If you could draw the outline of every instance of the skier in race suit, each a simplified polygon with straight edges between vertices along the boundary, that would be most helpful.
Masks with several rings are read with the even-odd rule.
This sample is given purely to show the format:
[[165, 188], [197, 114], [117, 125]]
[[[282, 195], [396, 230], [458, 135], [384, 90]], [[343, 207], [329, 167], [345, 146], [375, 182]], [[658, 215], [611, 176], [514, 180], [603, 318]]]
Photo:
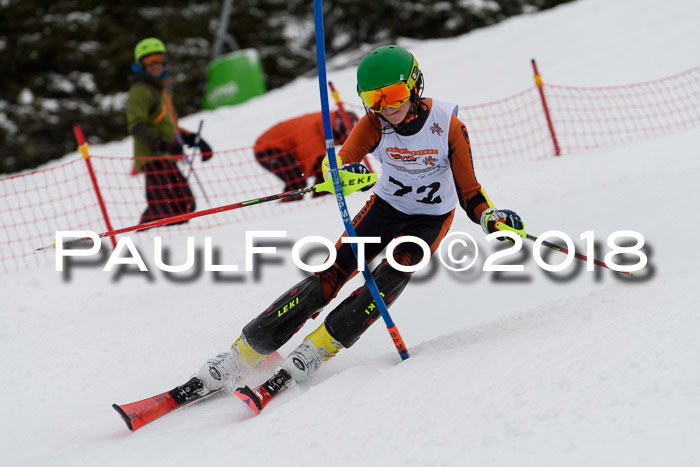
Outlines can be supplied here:
[[[340, 169], [363, 173], [367, 169], [359, 163], [367, 153], [372, 153], [381, 163], [382, 171], [373, 194], [352, 222], [358, 237], [380, 237], [382, 242], [365, 244], [367, 264], [393, 239], [402, 236], [416, 236], [428, 244], [433, 253], [450, 228], [458, 204], [471, 220], [488, 233], [495, 232], [495, 222], [500, 221], [519, 231], [525, 228], [516, 212], [492, 208], [475, 175], [466, 126], [456, 117], [457, 105], [422, 97], [423, 77], [414, 56], [401, 47], [390, 45], [371, 50], [359, 63], [357, 73], [358, 92], [367, 112], [353, 129], [338, 155], [344, 165]], [[337, 259], [329, 269], [314, 274], [294, 285], [245, 326], [229, 351], [218, 355], [205, 363], [197, 374], [207, 389], [214, 390], [238, 378], [284, 344], [311, 318], [315, 318], [357, 272], [357, 261], [350, 244], [336, 243]], [[351, 347], [380, 315], [366, 284], [353, 292], [331, 311], [326, 317], [283, 362], [281, 366], [295, 382], [304, 380], [341, 349]], [[388, 308], [392, 306], [411, 279], [411, 273], [398, 271], [384, 260], [371, 272]], [[422, 248], [414, 242], [402, 242], [394, 249], [393, 256], [398, 264], [408, 266], [419, 264], [424, 255]]]

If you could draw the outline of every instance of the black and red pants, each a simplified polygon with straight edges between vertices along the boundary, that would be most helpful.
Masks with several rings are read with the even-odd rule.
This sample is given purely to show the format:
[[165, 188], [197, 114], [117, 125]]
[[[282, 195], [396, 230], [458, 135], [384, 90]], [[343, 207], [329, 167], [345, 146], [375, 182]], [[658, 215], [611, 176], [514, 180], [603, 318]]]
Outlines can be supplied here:
[[154, 159], [145, 164], [143, 169], [146, 177], [146, 197], [148, 206], [141, 216], [140, 223], [148, 222], [186, 213], [194, 212], [196, 208], [195, 199], [186, 177], [181, 173], [176, 163], [166, 159]]
[[[267, 354], [274, 352], [297, 332], [309, 318], [314, 318], [338, 293], [345, 283], [357, 273], [357, 260], [350, 244], [339, 241], [336, 245], [337, 255], [335, 263], [327, 270], [306, 278], [288, 290], [263, 312], [244, 327], [243, 332], [251, 346], [260, 353]], [[431, 254], [435, 251], [451, 226], [455, 210], [442, 215], [409, 215], [399, 211], [374, 194], [352, 221], [358, 237], [380, 237], [381, 242], [364, 245], [367, 264], [384, 249], [392, 239], [402, 236], [416, 236], [429, 245]], [[345, 347], [350, 347], [380, 315], [366, 284], [353, 292], [326, 317], [325, 322], [327, 331]], [[409, 282], [411, 274], [397, 270], [384, 261], [371, 272], [387, 306], [391, 306]], [[394, 249], [393, 256], [397, 263], [406, 266], [417, 265], [423, 258], [423, 248], [412, 242], [403, 242]]]

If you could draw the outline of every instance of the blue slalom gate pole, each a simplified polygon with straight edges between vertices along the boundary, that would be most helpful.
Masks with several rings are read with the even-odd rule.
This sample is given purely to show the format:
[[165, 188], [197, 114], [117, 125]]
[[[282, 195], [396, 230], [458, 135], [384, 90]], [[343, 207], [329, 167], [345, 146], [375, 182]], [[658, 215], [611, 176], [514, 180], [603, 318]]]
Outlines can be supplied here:
[[[349, 238], [357, 238], [344, 196], [338, 171], [332, 129], [327, 88], [326, 67], [323, 20], [322, 0], [314, 0], [315, 35], [319, 84], [324, 134], [336, 199], [347, 234]], [[378, 308], [402, 360], [409, 358], [408, 351], [390, 315], [379, 290], [365, 262], [362, 273], [373, 298]], [[358, 254], [357, 243], [350, 243], [358, 260], [358, 268], [361, 260]]]

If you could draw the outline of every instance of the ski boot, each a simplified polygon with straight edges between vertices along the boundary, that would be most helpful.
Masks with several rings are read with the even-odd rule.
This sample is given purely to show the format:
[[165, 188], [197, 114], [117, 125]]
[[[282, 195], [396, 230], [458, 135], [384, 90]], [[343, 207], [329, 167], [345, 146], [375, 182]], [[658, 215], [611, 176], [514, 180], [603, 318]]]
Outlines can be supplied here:
[[248, 343], [244, 335], [241, 335], [232, 346], [230, 351], [222, 353], [208, 360], [200, 369], [197, 376], [202, 382], [206, 391], [215, 391], [232, 385], [243, 377], [252, 369], [261, 364], [265, 356], [255, 351]]
[[304, 340], [284, 361], [274, 376], [258, 387], [253, 389], [247, 386], [236, 389], [236, 395], [247, 404], [257, 414], [268, 404], [271, 399], [292, 385], [303, 381], [317, 371], [321, 363], [333, 357], [342, 348], [342, 344], [332, 338], [326, 329], [325, 324], [323, 324], [308, 336]]

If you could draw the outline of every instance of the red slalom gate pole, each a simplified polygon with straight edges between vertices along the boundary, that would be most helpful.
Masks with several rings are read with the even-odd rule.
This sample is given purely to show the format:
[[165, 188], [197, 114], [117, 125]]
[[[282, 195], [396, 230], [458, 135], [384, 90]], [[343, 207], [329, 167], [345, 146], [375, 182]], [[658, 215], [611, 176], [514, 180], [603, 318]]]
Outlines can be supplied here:
[[531, 59], [531, 61], [534, 73], [534, 79], [536, 84], [538, 88], [547, 122], [553, 143], [556, 157], [561, 155], [561, 151], [556, 135], [551, 118], [549, 110], [543, 88], [543, 82], [540, 73], [539, 73], [535, 59]]
[[[74, 127], [74, 133], [79, 146], [78, 148], [84, 158], [100, 208], [108, 230], [112, 232], [113, 228], [109, 219], [105, 204], [92, 166], [88, 150], [88, 145], [85, 140], [81, 126], [76, 124]], [[114, 249], [116, 248], [117, 242], [113, 235], [110, 239]]]
[[[331, 92], [333, 98], [343, 121], [343, 123], [348, 131], [350, 131], [352, 124], [352, 120], [349, 115], [345, 109], [342, 101], [339, 96], [339, 92], [335, 88], [332, 82], [328, 81], [328, 85]], [[365, 155], [364, 162], [365, 164], [371, 172], [375, 172], [374, 171], [368, 158]]]
[[344, 106], [338, 92], [335, 88], [332, 82], [328, 81], [328, 85], [331, 91], [331, 94], [334, 100], [343, 121], [343, 123], [348, 131], [352, 126], [352, 121], [350, 117], [344, 108]]

